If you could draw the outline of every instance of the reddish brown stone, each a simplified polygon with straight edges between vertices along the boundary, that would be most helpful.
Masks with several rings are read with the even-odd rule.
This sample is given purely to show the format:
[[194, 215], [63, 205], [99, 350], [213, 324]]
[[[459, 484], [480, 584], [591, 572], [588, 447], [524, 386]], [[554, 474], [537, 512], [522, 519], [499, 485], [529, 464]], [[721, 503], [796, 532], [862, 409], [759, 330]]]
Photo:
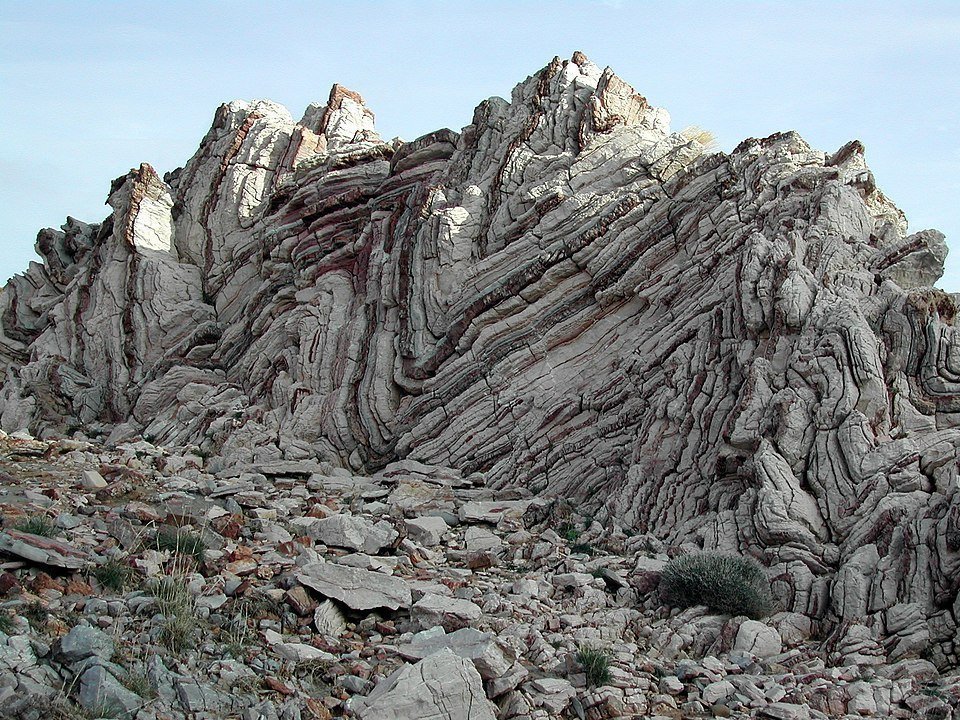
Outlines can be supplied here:
[[39, 594], [45, 590], [52, 590], [63, 592], [63, 585], [45, 572], [39, 572], [32, 581], [29, 586], [32, 592]]
[[211, 525], [215, 531], [223, 537], [229, 539], [237, 539], [240, 535], [244, 522], [243, 516], [234, 514], [222, 516], [212, 521]]
[[65, 594], [72, 595], [93, 595], [93, 588], [87, 583], [77, 578], [71, 578], [66, 581], [65, 588]]
[[307, 592], [304, 587], [298, 585], [286, 592], [286, 602], [296, 614], [302, 617], [312, 614], [316, 608], [318, 604]]
[[19, 593], [22, 589], [15, 575], [9, 572], [3, 572], [0, 576], [0, 596], [4, 596], [10, 594]]
[[271, 690], [278, 693], [289, 696], [295, 694], [294, 690], [276, 678], [267, 675], [264, 680], [267, 687]]

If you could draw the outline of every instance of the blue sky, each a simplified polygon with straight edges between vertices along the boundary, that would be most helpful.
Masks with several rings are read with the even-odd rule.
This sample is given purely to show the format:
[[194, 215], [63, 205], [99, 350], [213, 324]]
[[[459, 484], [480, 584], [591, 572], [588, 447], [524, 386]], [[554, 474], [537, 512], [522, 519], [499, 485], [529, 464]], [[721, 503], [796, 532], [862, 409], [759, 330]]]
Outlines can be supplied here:
[[411, 139], [439, 127], [459, 128], [470, 122], [474, 105], [490, 95], [508, 96], [512, 86], [550, 61], [580, 49], [598, 64], [609, 65], [654, 104], [670, 111], [675, 130], [694, 123], [714, 132], [722, 149], [730, 150], [742, 139], [794, 128], [814, 146], [831, 152], [853, 137], [862, 140], [879, 187], [902, 208], [913, 231], [933, 226], [945, 233], [952, 249], [941, 288], [960, 293], [960, 78], [960, 2], [653, 2], [607, 1], [350, 2], [57, 2], [0, 0], [0, 281], [27, 267], [38, 228], [62, 225], [67, 214], [94, 223], [109, 214], [104, 204], [110, 181], [146, 160], [162, 173], [186, 163], [209, 126], [216, 108], [222, 101], [265, 97], [285, 104], [296, 118], [310, 101], [323, 101], [335, 81], [360, 92], [376, 114], [380, 134]]

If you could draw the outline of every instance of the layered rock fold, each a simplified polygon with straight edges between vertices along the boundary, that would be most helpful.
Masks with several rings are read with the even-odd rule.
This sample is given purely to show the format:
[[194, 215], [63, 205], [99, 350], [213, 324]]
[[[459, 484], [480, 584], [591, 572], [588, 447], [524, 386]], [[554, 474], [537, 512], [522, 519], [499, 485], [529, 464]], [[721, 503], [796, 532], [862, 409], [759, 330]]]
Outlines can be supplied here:
[[557, 59], [515, 88], [510, 100], [484, 100], [462, 132], [440, 130], [410, 142], [381, 140], [361, 96], [338, 85], [296, 123], [284, 109], [267, 101], [223, 105], [193, 159], [161, 180], [147, 164], [115, 182], [108, 200], [114, 213], [98, 226], [69, 219], [62, 231], [41, 231], [36, 245], [44, 261], [11, 280], [1, 295], [2, 427], [51, 434], [81, 430], [117, 441], [138, 437], [168, 445], [194, 444], [226, 463], [319, 458], [363, 473], [400, 459], [482, 473], [489, 484], [578, 499], [597, 518], [666, 540], [750, 554], [765, 562], [787, 607], [847, 628], [867, 624], [895, 657], [922, 648], [945, 662], [955, 662], [960, 524], [957, 479], [960, 439], [960, 350], [954, 298], [929, 286], [941, 275], [947, 246], [935, 230], [909, 234], [903, 214], [877, 188], [858, 141], [826, 155], [792, 132], [744, 141], [730, 153], [709, 152], [693, 133], [671, 132], [668, 117], [615, 75], [578, 53], [569, 62]]

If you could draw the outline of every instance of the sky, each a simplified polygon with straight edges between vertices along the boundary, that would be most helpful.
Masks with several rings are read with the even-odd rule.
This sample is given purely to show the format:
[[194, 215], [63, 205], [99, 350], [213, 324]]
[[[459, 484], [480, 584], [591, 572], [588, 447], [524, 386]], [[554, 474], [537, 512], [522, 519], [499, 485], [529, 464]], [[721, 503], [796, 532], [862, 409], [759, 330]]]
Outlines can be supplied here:
[[380, 135], [410, 140], [442, 126], [460, 130], [481, 100], [494, 95], [508, 98], [512, 87], [559, 55], [567, 59], [578, 49], [602, 66], [609, 65], [652, 103], [669, 110], [676, 130], [695, 124], [714, 133], [720, 149], [729, 151], [745, 138], [796, 129], [813, 147], [830, 152], [852, 139], [862, 140], [879, 188], [905, 212], [912, 231], [933, 227], [945, 233], [951, 252], [940, 288], [960, 293], [960, 73], [960, 2], [787, 2], [592, 0], [445, 2], [439, 0], [215, 2], [205, 0], [150, 2], [0, 0], [0, 281], [24, 269], [35, 257], [32, 246], [39, 228], [61, 226], [67, 216], [98, 223], [110, 213], [104, 204], [111, 180], [146, 161], [162, 173], [183, 165], [195, 151], [222, 101], [267, 98], [284, 104], [296, 119], [310, 102], [324, 100], [335, 81], [360, 92], [376, 114]]

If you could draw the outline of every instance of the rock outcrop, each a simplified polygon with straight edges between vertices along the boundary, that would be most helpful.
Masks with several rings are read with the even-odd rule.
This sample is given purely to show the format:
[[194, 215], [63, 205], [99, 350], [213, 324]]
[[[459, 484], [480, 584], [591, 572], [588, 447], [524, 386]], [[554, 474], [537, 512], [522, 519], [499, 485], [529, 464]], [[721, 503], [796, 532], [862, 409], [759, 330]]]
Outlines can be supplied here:
[[113, 443], [138, 438], [169, 446], [195, 445], [225, 468], [316, 459], [360, 473], [374, 473], [397, 460], [452, 468], [461, 479], [477, 472], [493, 488], [523, 486], [535, 493], [572, 498], [610, 528], [756, 556], [767, 566], [786, 608], [825, 622], [842, 648], [852, 628], [866, 628], [892, 659], [923, 651], [940, 665], [956, 664], [960, 535], [960, 347], [954, 298], [929, 286], [940, 277], [946, 246], [935, 230], [908, 234], [904, 215], [877, 188], [858, 141], [829, 154], [811, 148], [793, 131], [744, 141], [729, 154], [709, 152], [692, 133], [670, 132], [667, 116], [614, 74], [577, 53], [568, 62], [557, 59], [515, 88], [511, 100], [485, 100], [461, 133], [443, 129], [407, 143], [381, 140], [361, 96], [335, 85], [325, 106], [310, 106], [299, 123], [271, 102], [224, 104], [191, 161], [161, 179], [148, 164], [115, 181], [108, 200], [114, 213], [99, 226], [68, 219], [62, 231], [43, 230], [36, 243], [43, 260], [12, 280], [1, 295], [2, 427], [49, 435], [79, 432]]

